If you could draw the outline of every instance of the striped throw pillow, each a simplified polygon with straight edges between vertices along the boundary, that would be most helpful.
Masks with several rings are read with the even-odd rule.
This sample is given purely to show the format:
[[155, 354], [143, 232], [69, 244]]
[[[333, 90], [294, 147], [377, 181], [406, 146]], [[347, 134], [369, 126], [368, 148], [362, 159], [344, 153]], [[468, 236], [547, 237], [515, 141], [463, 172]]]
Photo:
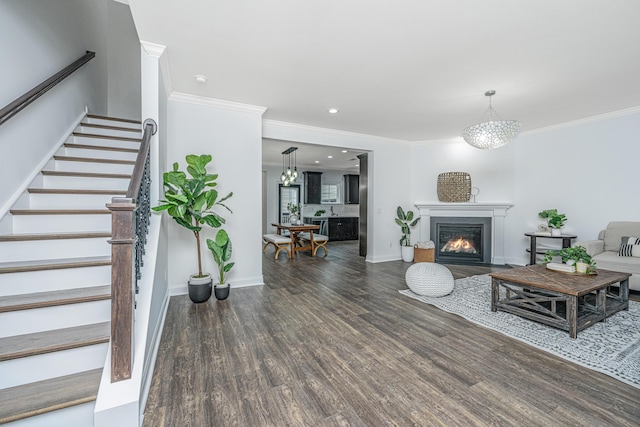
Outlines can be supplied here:
[[619, 252], [619, 256], [631, 257], [640, 257], [640, 238], [634, 237], [624, 236], [621, 240], [621, 246]]

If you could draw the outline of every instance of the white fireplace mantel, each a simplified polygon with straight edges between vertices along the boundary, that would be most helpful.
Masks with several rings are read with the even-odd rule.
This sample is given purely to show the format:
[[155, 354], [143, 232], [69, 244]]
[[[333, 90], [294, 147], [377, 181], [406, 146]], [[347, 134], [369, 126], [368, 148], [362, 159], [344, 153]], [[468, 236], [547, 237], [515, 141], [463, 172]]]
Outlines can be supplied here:
[[491, 228], [492, 232], [491, 245], [491, 264], [503, 265], [506, 264], [504, 249], [504, 237], [505, 239], [504, 223], [507, 210], [514, 205], [509, 202], [489, 202], [467, 203], [417, 202], [414, 204], [418, 208], [421, 219], [420, 222], [420, 241], [426, 241], [431, 240], [430, 231], [430, 221], [432, 216], [437, 217], [491, 217]]

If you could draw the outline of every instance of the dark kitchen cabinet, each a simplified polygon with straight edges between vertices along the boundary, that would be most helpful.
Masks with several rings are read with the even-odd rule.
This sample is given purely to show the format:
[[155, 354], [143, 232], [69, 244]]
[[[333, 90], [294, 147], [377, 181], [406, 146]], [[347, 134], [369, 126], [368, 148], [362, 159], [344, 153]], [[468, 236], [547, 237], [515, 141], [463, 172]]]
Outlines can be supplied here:
[[344, 204], [359, 204], [359, 175], [349, 174], [344, 174], [344, 183], [345, 195]]
[[322, 172], [316, 172], [304, 171], [304, 204], [321, 204], [321, 178]]
[[330, 217], [328, 225], [329, 239], [330, 241], [349, 240], [358, 240], [358, 231], [359, 221], [358, 217]]

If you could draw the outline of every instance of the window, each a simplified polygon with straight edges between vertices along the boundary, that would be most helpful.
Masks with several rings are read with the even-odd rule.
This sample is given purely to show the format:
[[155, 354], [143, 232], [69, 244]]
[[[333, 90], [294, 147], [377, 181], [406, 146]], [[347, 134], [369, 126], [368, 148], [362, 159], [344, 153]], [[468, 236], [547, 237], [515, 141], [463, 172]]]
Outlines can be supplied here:
[[321, 187], [321, 203], [326, 204], [337, 204], [341, 203], [341, 185], [336, 183], [323, 183]]

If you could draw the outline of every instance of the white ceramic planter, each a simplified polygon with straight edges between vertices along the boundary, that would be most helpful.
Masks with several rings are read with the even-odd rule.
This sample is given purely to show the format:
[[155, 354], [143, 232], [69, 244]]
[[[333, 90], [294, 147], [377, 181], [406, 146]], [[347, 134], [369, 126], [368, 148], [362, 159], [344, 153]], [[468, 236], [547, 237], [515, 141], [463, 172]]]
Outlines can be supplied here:
[[561, 229], [551, 228], [551, 235], [554, 236], [561, 236], [562, 232]]
[[412, 246], [401, 246], [401, 252], [402, 258], [404, 262], [412, 262], [414, 258], [414, 247]]

